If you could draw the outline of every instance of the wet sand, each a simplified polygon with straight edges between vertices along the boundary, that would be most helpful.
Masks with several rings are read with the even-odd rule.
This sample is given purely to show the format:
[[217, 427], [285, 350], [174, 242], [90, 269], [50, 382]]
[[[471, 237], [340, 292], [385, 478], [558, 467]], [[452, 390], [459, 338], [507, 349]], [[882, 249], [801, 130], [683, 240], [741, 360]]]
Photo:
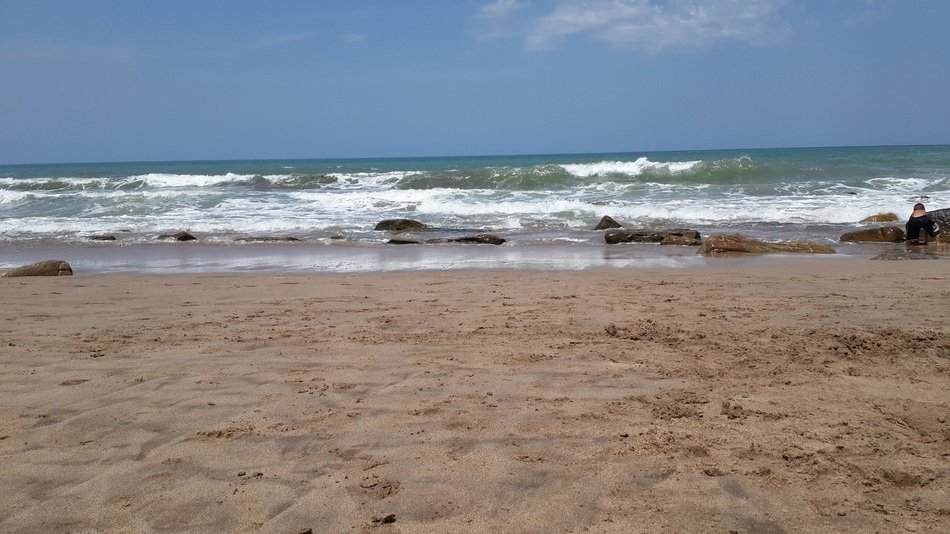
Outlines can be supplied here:
[[0, 279], [0, 487], [0, 530], [7, 532], [344, 532], [658, 532], [933, 532], [950, 530], [950, 261], [877, 261], [823, 258], [678, 269], [595, 269], [580, 271], [482, 270], [304, 275], [81, 275], [72, 277]]

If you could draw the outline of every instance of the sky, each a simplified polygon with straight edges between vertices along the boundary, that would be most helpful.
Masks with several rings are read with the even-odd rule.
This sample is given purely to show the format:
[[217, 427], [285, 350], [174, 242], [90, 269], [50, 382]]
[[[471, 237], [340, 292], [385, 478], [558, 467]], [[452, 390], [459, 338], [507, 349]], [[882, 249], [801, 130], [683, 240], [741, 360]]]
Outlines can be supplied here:
[[0, 0], [0, 164], [110, 161], [431, 156], [623, 152], [775, 147], [950, 143], [950, 2], [943, 0], [366, 0], [280, 1]]

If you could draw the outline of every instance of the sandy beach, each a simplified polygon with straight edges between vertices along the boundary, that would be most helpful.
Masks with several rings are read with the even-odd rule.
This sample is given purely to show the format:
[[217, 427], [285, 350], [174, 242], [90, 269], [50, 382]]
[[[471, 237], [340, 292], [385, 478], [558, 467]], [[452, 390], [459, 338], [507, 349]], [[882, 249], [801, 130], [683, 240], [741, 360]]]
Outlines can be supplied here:
[[738, 264], [685, 269], [479, 270], [305, 275], [144, 275], [112, 274], [0, 279], [0, 487], [0, 531], [9, 532], [888, 532], [950, 532], [950, 261], [871, 261], [864, 259], [796, 259], [766, 265]]

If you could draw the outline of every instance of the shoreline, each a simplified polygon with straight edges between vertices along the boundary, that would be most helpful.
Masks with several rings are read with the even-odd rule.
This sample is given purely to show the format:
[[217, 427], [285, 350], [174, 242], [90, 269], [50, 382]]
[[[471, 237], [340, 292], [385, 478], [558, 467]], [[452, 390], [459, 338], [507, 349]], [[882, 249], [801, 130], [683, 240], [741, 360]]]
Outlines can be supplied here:
[[850, 259], [869, 260], [883, 254], [888, 259], [950, 258], [950, 247], [943, 245], [920, 249], [910, 249], [899, 243], [839, 243], [834, 255], [772, 254], [723, 257], [704, 257], [696, 254], [696, 247], [672, 246], [653, 244], [566, 244], [562, 243], [485, 245], [455, 244], [386, 245], [362, 246], [345, 244], [275, 243], [214, 244], [202, 243], [167, 243], [120, 245], [96, 244], [34, 244], [0, 247], [0, 272], [22, 265], [50, 259], [68, 261], [77, 275], [127, 272], [139, 274], [285, 273], [430, 271], [475, 269], [576, 270], [601, 269], [702, 269], [738, 265], [772, 265], [811, 257], [823, 262]]
[[948, 458], [950, 454], [950, 326], [938, 317], [950, 298], [950, 262], [797, 259], [759, 265], [742, 262], [701, 269], [617, 269], [571, 270], [476, 269], [355, 273], [101, 274], [1, 280], [0, 377], [0, 485], [0, 529], [7, 531], [232, 531], [597, 531], [941, 531], [950, 529]]

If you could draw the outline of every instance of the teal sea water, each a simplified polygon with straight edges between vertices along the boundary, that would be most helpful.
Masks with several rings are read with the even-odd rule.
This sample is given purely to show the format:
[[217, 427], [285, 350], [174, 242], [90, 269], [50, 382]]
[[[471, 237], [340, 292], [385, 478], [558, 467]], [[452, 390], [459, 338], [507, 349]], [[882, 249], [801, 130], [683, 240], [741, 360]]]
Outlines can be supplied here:
[[[591, 231], [601, 217], [608, 214], [631, 229], [692, 228], [702, 233], [735, 232], [765, 240], [806, 239], [837, 246], [840, 234], [863, 226], [860, 221], [869, 215], [894, 211], [903, 220], [918, 200], [933, 209], [950, 207], [950, 146], [901, 146], [465, 157], [49, 164], [0, 166], [0, 252], [0, 268], [22, 259], [21, 251], [46, 247], [84, 248], [125, 247], [127, 257], [138, 247], [154, 245], [159, 234], [188, 229], [204, 246], [261, 247], [235, 241], [235, 237], [296, 236], [312, 255], [316, 247], [332, 247], [334, 256], [361, 256], [353, 250], [385, 248], [390, 235], [372, 230], [380, 219], [413, 218], [435, 228], [431, 236], [489, 232], [507, 239], [506, 254], [520, 254], [537, 247], [560, 245], [580, 256], [604, 247], [602, 233]], [[112, 234], [116, 242], [90, 242], [89, 235]], [[651, 247], [651, 256], [679, 255]], [[257, 254], [248, 250], [226, 253], [235, 257]]]

